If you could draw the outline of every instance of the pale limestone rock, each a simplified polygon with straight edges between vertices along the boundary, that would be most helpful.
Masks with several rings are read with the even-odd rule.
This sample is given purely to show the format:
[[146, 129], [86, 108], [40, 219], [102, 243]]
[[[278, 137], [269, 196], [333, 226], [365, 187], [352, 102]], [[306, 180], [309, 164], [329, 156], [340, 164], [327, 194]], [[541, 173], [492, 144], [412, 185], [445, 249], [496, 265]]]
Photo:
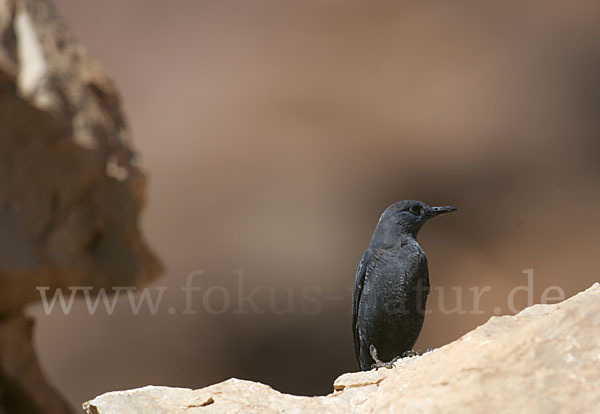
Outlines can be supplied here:
[[140, 389], [107, 393], [84, 404], [85, 411], [90, 414], [143, 413], [464, 413], [516, 412], [539, 413], [600, 413], [600, 285], [596, 283], [586, 291], [556, 305], [534, 305], [513, 316], [493, 317], [486, 323], [452, 343], [423, 355], [400, 360], [394, 369], [343, 374], [334, 382], [334, 393], [320, 397], [305, 397], [282, 394], [263, 384], [233, 379], [198, 390], [148, 386]]

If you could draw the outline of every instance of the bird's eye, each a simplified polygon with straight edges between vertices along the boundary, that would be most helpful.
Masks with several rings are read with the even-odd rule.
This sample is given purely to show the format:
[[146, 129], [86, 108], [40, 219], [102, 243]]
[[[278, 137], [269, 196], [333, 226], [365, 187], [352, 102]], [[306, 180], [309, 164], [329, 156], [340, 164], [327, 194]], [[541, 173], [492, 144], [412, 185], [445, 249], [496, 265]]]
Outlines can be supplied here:
[[417, 205], [415, 205], [410, 208], [411, 213], [412, 213], [418, 216], [421, 215], [422, 210], [421, 206]]

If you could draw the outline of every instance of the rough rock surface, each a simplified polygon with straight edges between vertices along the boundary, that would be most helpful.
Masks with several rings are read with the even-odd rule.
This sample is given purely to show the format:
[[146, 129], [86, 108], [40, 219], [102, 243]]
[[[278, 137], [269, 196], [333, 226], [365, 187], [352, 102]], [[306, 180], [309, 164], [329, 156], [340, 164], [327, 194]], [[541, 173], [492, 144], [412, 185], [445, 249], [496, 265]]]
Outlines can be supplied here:
[[129, 138], [129, 132], [121, 111], [117, 92], [104, 71], [60, 21], [52, 5], [47, 0], [0, 0], [0, 321], [0, 412], [63, 413], [70, 410], [46, 383], [37, 363], [31, 340], [32, 322], [22, 316], [23, 306], [41, 299], [39, 287], [46, 287], [50, 298], [58, 287], [64, 291], [73, 285], [109, 289], [113, 286], [140, 286], [159, 274], [162, 266], [147, 247], [138, 226], [138, 216], [144, 205], [145, 180]]
[[138, 216], [144, 205], [145, 182], [137, 157], [131, 146], [130, 134], [123, 118], [116, 89], [101, 67], [60, 22], [52, 5], [44, 0], [0, 0], [0, 140], [0, 225], [3, 230], [0, 234], [0, 314], [40, 299], [39, 285], [65, 289], [71, 286], [136, 286], [158, 274], [161, 267], [143, 241], [138, 226]]
[[513, 316], [492, 317], [489, 321], [452, 343], [421, 356], [404, 358], [394, 368], [344, 374], [334, 382], [334, 393], [320, 397], [305, 397], [282, 394], [263, 384], [233, 379], [198, 390], [150, 386], [133, 390], [107, 393], [83, 404], [84, 410], [90, 414], [143, 413], [313, 413], [317, 412], [340, 413], [479, 413], [502, 412], [553, 413], [600, 413], [600, 286], [597, 282], [588, 290], [558, 304], [532, 306]]

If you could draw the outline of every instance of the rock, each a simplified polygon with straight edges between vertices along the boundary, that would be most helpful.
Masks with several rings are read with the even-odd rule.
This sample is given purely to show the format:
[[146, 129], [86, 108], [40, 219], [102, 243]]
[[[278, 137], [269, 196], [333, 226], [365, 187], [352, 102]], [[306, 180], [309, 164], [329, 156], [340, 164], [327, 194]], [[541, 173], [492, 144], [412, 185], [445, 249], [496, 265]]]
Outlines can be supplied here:
[[8, 318], [0, 319], [0, 413], [66, 413], [71, 411], [70, 407], [61, 399], [47, 383], [39, 366], [32, 343], [33, 322], [22, 315]]
[[92, 58], [61, 22], [51, 4], [44, 0], [0, 0], [0, 140], [0, 224], [3, 230], [0, 236], [0, 313], [40, 300], [39, 287], [48, 286], [52, 295], [56, 288], [66, 289], [71, 286], [92, 286], [96, 288], [118, 286], [140, 286], [160, 274], [161, 266], [144, 241], [139, 228], [139, 214], [144, 206], [145, 180], [138, 157], [131, 145], [130, 134], [121, 110], [118, 95], [113, 84], [97, 61]]
[[68, 295], [70, 287], [111, 288], [115, 286], [141, 286], [156, 277], [162, 270], [161, 264], [147, 246], [139, 228], [139, 215], [144, 206], [145, 180], [139, 158], [134, 150], [114, 85], [97, 61], [93, 59], [60, 21], [53, 6], [47, 0], [0, 0], [0, 229], [0, 389], [0, 412], [65, 413], [71, 410], [46, 382], [38, 365], [31, 339], [33, 323], [22, 315], [24, 306], [41, 299], [41, 288], [51, 299], [58, 288]]
[[135, 390], [110, 392], [83, 404], [85, 412], [92, 414], [107, 414], [149, 412], [160, 413], [306, 413], [322, 412], [333, 413], [375, 413], [386, 412], [419, 413], [560, 412], [587, 413], [598, 412], [600, 405], [600, 285], [596, 283], [586, 291], [560, 303], [552, 305], [534, 305], [513, 316], [492, 317], [488, 322], [446, 346], [419, 356], [403, 358], [394, 368], [344, 374], [335, 381], [333, 393], [326, 396], [306, 397], [282, 394], [263, 384], [233, 379], [198, 390], [149, 386]]

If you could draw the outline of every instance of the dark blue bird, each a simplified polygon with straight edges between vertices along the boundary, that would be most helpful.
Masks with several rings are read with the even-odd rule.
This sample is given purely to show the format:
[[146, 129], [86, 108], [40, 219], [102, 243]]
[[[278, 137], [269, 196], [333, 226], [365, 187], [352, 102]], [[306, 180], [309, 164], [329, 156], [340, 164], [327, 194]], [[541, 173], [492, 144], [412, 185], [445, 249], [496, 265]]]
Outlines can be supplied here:
[[419, 335], [424, 319], [426, 301], [429, 291], [429, 280], [427, 259], [416, 238], [420, 229], [426, 221], [435, 216], [457, 210], [453, 206], [432, 207], [423, 202], [412, 200], [405, 200], [394, 204], [386, 209], [379, 220], [368, 248], [361, 259], [356, 275], [353, 296], [353, 313], [352, 326], [356, 356], [361, 370], [368, 370], [373, 367], [390, 366], [396, 358], [411, 350]]

